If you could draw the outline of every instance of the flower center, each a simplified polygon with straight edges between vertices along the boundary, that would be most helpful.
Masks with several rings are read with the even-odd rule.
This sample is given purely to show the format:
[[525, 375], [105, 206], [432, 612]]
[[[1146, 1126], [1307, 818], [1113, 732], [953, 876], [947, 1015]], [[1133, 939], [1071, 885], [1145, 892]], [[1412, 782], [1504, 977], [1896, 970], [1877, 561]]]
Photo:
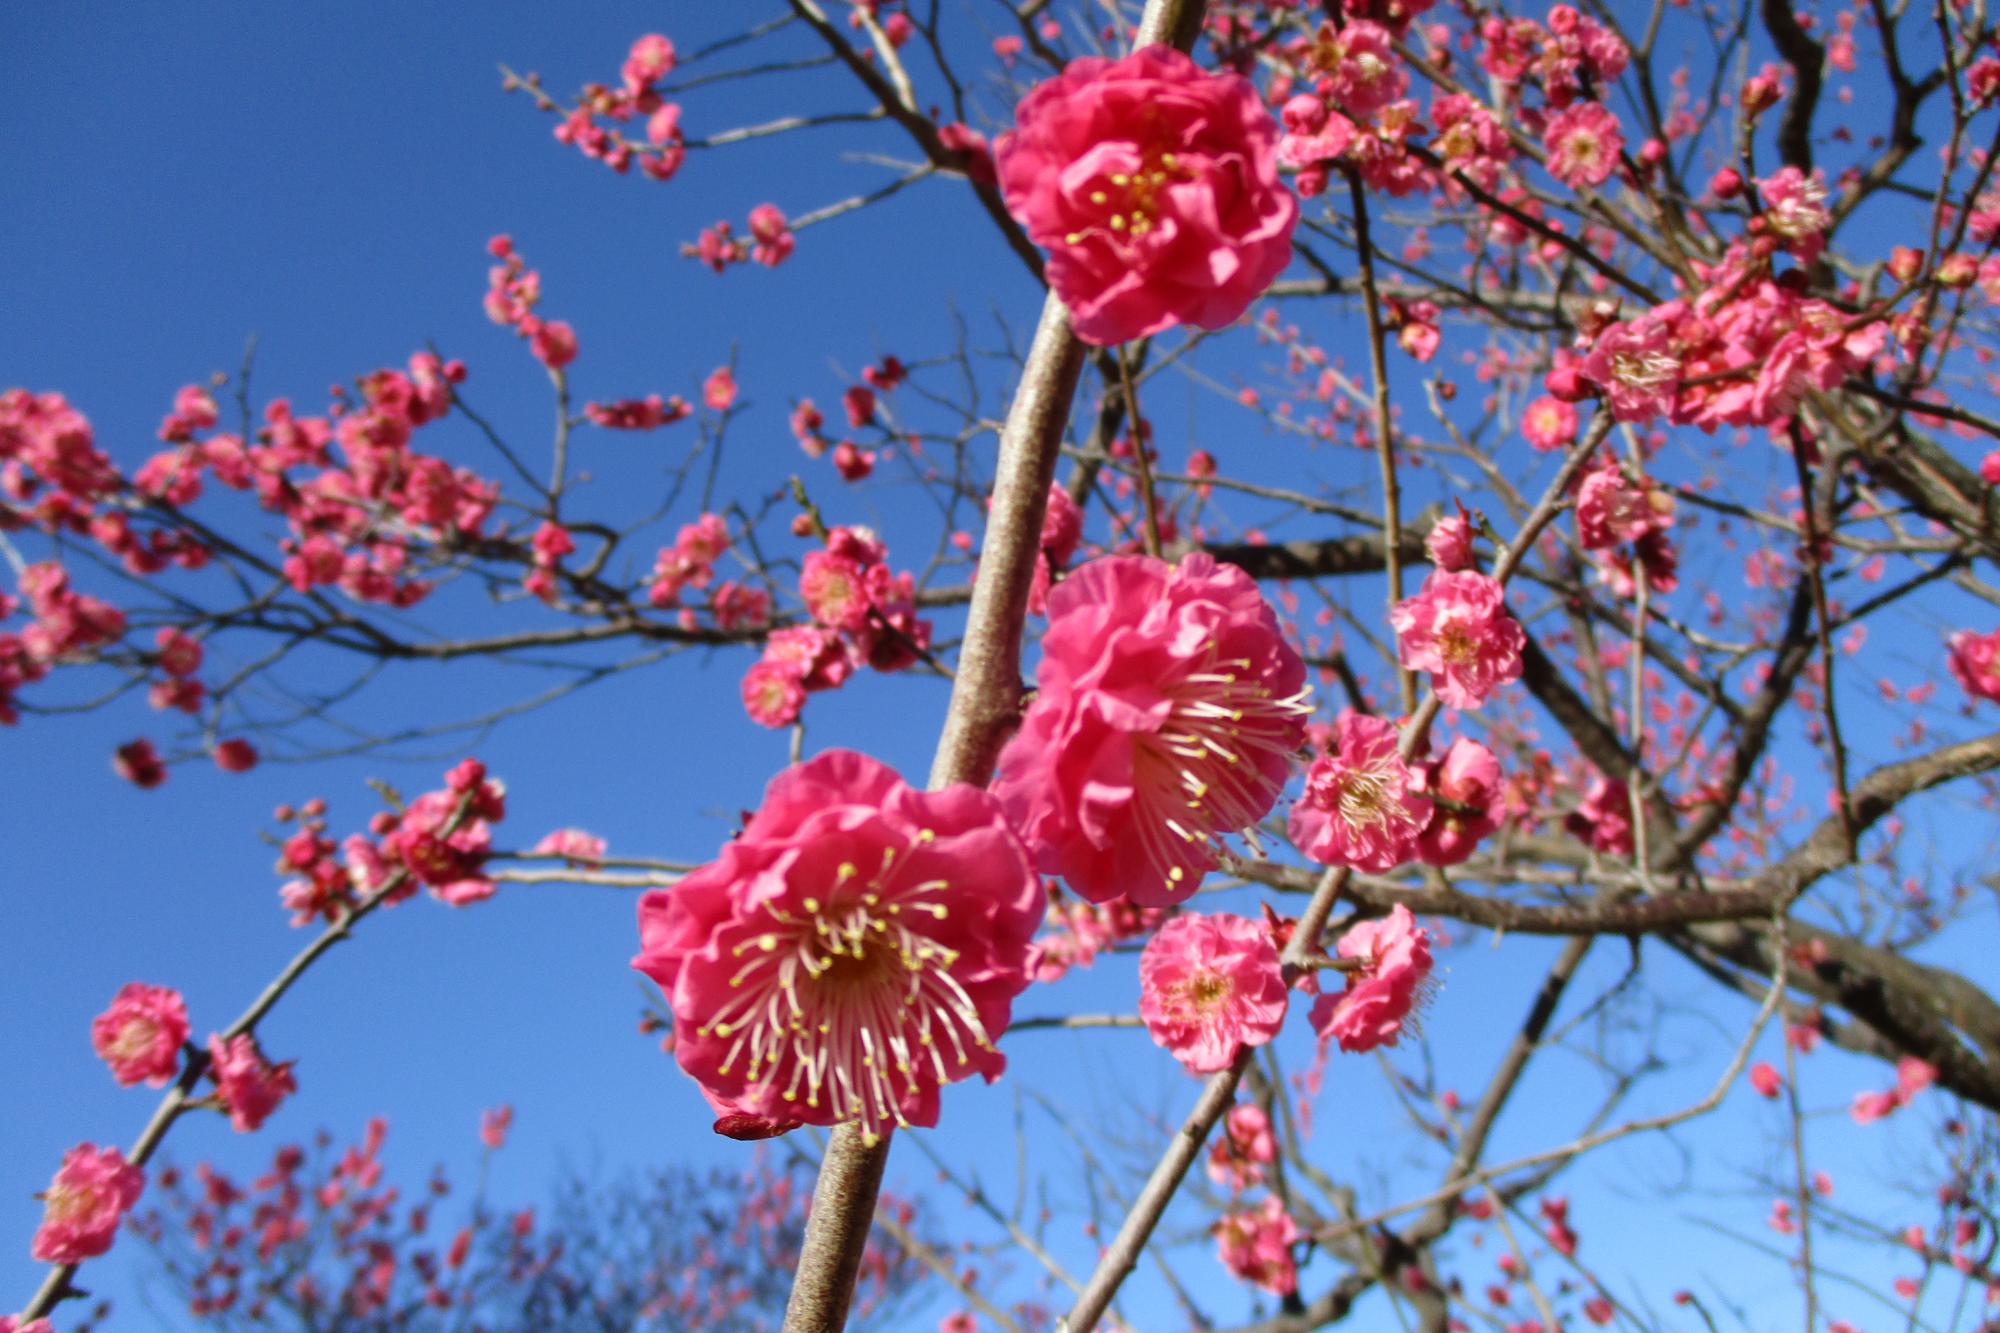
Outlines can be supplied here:
[[136, 1017], [126, 1022], [110, 1045], [110, 1053], [120, 1059], [130, 1059], [145, 1053], [154, 1043], [159, 1035], [157, 1026], [152, 1020], [142, 1017]]
[[1672, 357], [1660, 352], [1618, 352], [1610, 358], [1613, 376], [1622, 384], [1630, 387], [1647, 389], [1659, 387], [1672, 381], [1679, 374], [1679, 363]]
[[1227, 976], [1214, 971], [1200, 971], [1181, 982], [1174, 990], [1180, 1017], [1194, 1019], [1204, 1019], [1212, 1016], [1222, 1009], [1233, 993], [1233, 984]]
[[1478, 643], [1462, 623], [1451, 622], [1441, 626], [1437, 633], [1436, 642], [1440, 657], [1449, 665], [1463, 667], [1476, 661], [1478, 654]]
[[55, 1183], [43, 1196], [47, 1221], [58, 1225], [70, 1223], [86, 1216], [93, 1210], [95, 1203], [95, 1192], [90, 1189]]
[[[1086, 196], [1090, 204], [1107, 211], [1103, 225], [1115, 236], [1142, 237], [1156, 227], [1159, 194], [1171, 183], [1192, 179], [1192, 173], [1184, 167], [1173, 152], [1148, 147], [1137, 171], [1110, 173], [1100, 178]], [[1069, 233], [1065, 238], [1067, 244], [1079, 244], [1094, 228]]]
[[738, 943], [731, 952], [744, 962], [730, 983], [736, 993], [699, 1032], [734, 1039], [717, 1072], [726, 1076], [745, 1058], [744, 1080], [777, 1088], [783, 1100], [818, 1108], [825, 1100], [838, 1121], [859, 1121], [871, 1143], [888, 1124], [906, 1124], [900, 1100], [922, 1092], [922, 1079], [950, 1082], [955, 1068], [969, 1064], [972, 1050], [992, 1048], [976, 1007], [951, 972], [960, 955], [924, 933], [924, 926], [946, 918], [946, 882], [897, 883], [897, 849], [887, 848], [880, 869], [864, 883], [862, 871], [851, 863], [841, 865], [827, 901], [803, 899], [804, 916], [767, 904], [771, 929]]

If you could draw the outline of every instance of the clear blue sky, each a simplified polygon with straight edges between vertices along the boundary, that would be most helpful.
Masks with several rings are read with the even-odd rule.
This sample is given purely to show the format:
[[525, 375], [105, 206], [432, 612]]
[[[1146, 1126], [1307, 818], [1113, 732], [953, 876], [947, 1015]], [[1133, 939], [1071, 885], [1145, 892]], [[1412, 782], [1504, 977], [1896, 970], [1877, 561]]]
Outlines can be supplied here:
[[[837, 131], [693, 158], [670, 185], [617, 177], [550, 140], [550, 121], [500, 93], [496, 62], [542, 71], [554, 92], [614, 75], [630, 39], [662, 24], [687, 49], [737, 26], [737, 6], [353, 4], [282, 12], [194, 3], [127, 7], [111, 22], [82, 22], [57, 6], [0, 8], [1, 385], [61, 390], [94, 421], [100, 445], [127, 466], [141, 461], [176, 387], [238, 365], [246, 335], [258, 334], [257, 391], [317, 411], [327, 384], [402, 361], [429, 340], [471, 364], [468, 397], [532, 454], [549, 417], [547, 386], [520, 346], [480, 314], [488, 235], [508, 231], [544, 277], [544, 312], [580, 330], [579, 394], [694, 393], [701, 375], [734, 356], [749, 411], [731, 432], [725, 489], [754, 494], [804, 467], [783, 414], [803, 394], [832, 409], [853, 371], [884, 352], [921, 357], [950, 343], [954, 305], [989, 348], [997, 315], [1025, 330], [1040, 296], [954, 185], [920, 186], [867, 218], [808, 231], [786, 269], [714, 276], [677, 253], [704, 226], [768, 200], [796, 214], [880, 181], [879, 168], [837, 161], [839, 148], [903, 152], [893, 137]], [[127, 979], [185, 991], [199, 1035], [228, 1022], [304, 937], [286, 927], [261, 829], [273, 804], [324, 794], [342, 834], [374, 809], [367, 776], [422, 791], [446, 764], [367, 757], [228, 777], [197, 763], [148, 794], [109, 775], [109, 750], [156, 720], [125, 706], [0, 732], [1, 936], [8, 940], [0, 1055], [16, 1086], [0, 1110], [0, 1311], [24, 1301], [41, 1271], [25, 1257], [39, 1190], [70, 1143], [130, 1141], [152, 1101], [115, 1087], [88, 1047], [88, 1021]], [[320, 1124], [349, 1135], [372, 1113], [392, 1118], [390, 1163], [413, 1181], [435, 1160], [468, 1170], [479, 1110], [512, 1101], [519, 1127], [492, 1186], [497, 1199], [535, 1202], [562, 1160], [622, 1165], [727, 1158], [691, 1085], [633, 1029], [640, 1002], [630, 897], [617, 890], [528, 888], [462, 913], [421, 901], [368, 923], [262, 1029], [267, 1051], [297, 1061], [302, 1091], [258, 1137], [233, 1137], [218, 1117], [178, 1129], [170, 1155], [245, 1166]], [[563, 824], [607, 835], [616, 853], [705, 858], [785, 758], [784, 741], [739, 716], [734, 659], [634, 674], [507, 726], [476, 749], [512, 788], [502, 843], [519, 848]], [[1180, 1114], [1194, 1086], [1133, 1033], [1017, 1037], [1013, 1086], [952, 1093], [941, 1138], [962, 1151], [1011, 1132], [1016, 1089], [1046, 1089], [1083, 1127], [1126, 1126], [1144, 1151], [1143, 1113]], [[1652, 1143], [1573, 1204], [1589, 1245], [1630, 1253], [1630, 1271], [1658, 1277], [1647, 1253], [1668, 1227], [1692, 1256], [1681, 1280], [1779, 1273], [1657, 1212], [1677, 1156]], [[1471, 1095], [1523, 1011], [1546, 947], [1455, 952], [1429, 1032], [1466, 1064], [1444, 1076]], [[944, 698], [934, 684], [872, 682], [814, 706], [812, 745], [851, 744], [921, 774]], [[1320, 1106], [1321, 1150], [1344, 1171], [1396, 1177], [1395, 1114], [1373, 1063], [1337, 1063]], [[690, 133], [854, 102], [844, 77], [812, 77], [707, 91], [687, 98]], [[1686, 977], [1663, 1043], [1694, 1066], [1654, 1094], [1671, 1106], [1709, 1079], [1743, 1008]], [[1526, 1151], [1568, 1131], [1591, 1074], [1559, 1060], [1527, 1088], [1497, 1150]], [[1687, 1148], [1721, 1177], [1776, 1161], [1775, 1123], [1762, 1106], [1739, 1106], [1724, 1129], [1691, 1133]], [[456, 670], [406, 672], [372, 705], [402, 722], [428, 719], [495, 683]], [[687, 446], [681, 433], [584, 438], [580, 465], [643, 485]], [[907, 488], [839, 488], [821, 464], [813, 485], [834, 518], [919, 533]], [[1116, 964], [1023, 999], [1021, 1012], [1131, 1008], [1130, 968]], [[150, 1326], [133, 1292], [140, 1248], [129, 1240], [86, 1279], [121, 1302], [113, 1327]], [[1694, 1203], [1757, 1235], [1766, 1201], [1754, 1194]], [[1860, 1068], [1823, 1076], [1826, 1107], [1886, 1077]], [[1186, 423], [1243, 432], [1244, 422], [1190, 395]], [[1059, 1176], [1070, 1154], [1041, 1121], [1037, 1166]], [[455, 424], [435, 447], [498, 474]], [[1228, 1312], [1221, 1274], [1197, 1256], [1188, 1278]], [[1878, 1131], [1850, 1161], [1871, 1163], [1914, 1124]], [[1624, 961], [1607, 941], [1586, 981], [1608, 984]], [[906, 1148], [895, 1167], [915, 1190], [930, 1179]], [[1292, 447], [1260, 431], [1244, 449]]]

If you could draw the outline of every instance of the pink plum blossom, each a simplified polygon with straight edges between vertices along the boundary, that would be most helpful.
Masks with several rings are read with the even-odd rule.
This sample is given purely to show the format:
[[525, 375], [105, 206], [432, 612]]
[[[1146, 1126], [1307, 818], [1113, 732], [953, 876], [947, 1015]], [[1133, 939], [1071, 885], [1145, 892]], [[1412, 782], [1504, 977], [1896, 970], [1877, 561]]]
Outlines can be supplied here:
[[1616, 115], [1600, 103], [1579, 99], [1550, 119], [1544, 133], [1549, 173], [1574, 189], [1602, 185], [1617, 167], [1624, 140]]
[[49, 1188], [42, 1195], [45, 1216], [33, 1236], [30, 1251], [35, 1261], [68, 1265], [104, 1254], [111, 1246], [124, 1213], [135, 1204], [143, 1189], [146, 1178], [138, 1167], [127, 1163], [121, 1151], [114, 1147], [100, 1150], [87, 1141], [68, 1151]]
[[1213, 330], [1235, 322], [1287, 264], [1299, 204], [1277, 175], [1277, 129], [1251, 81], [1234, 74], [1206, 72], [1175, 48], [1155, 44], [1118, 59], [1081, 57], [1021, 99], [1014, 128], [994, 146], [1000, 186], [1010, 211], [1049, 253], [1047, 280], [1069, 307], [1078, 336], [1102, 346], [1148, 335], [1185, 322]]
[[1499, 827], [1501, 773], [1498, 760], [1487, 747], [1467, 737], [1456, 738], [1442, 759], [1426, 765], [1425, 789], [1433, 800], [1434, 814], [1417, 839], [1417, 855], [1427, 864], [1441, 866], [1460, 864], [1470, 856], [1482, 839]]
[[1275, 1195], [1267, 1195], [1258, 1207], [1225, 1214], [1213, 1227], [1222, 1263], [1233, 1274], [1277, 1295], [1289, 1295], [1297, 1291], [1297, 1268], [1290, 1246], [1299, 1238], [1298, 1228]]
[[210, 1074], [218, 1084], [218, 1096], [237, 1132], [254, 1132], [297, 1086], [290, 1061], [274, 1065], [263, 1056], [253, 1036], [246, 1033], [225, 1039], [222, 1035], [212, 1035], [209, 1042]]
[[1288, 823], [1289, 834], [1304, 855], [1326, 864], [1350, 866], [1366, 873], [1384, 873], [1411, 858], [1418, 838], [1433, 814], [1434, 805], [1421, 788], [1421, 778], [1399, 757], [1397, 728], [1385, 720], [1349, 710], [1340, 714], [1331, 743], [1312, 763], [1305, 777], [1305, 792], [1293, 806]]
[[722, 1116], [747, 1116], [767, 1126], [856, 1123], [871, 1140], [898, 1125], [935, 1125], [941, 1086], [975, 1073], [996, 1079], [1006, 1063], [993, 1044], [1008, 1024], [1012, 999], [1029, 983], [1033, 940], [1047, 901], [1024, 850], [989, 794], [963, 784], [935, 792], [913, 791], [882, 763], [855, 752], [833, 749], [774, 778], [759, 810], [716, 860], [639, 902], [641, 951], [633, 964], [663, 988], [674, 1017], [676, 1057]]
[[106, 1011], [92, 1022], [93, 1049], [106, 1061], [119, 1084], [128, 1086], [140, 1082], [161, 1087], [173, 1078], [180, 1066], [181, 1048], [190, 1033], [185, 1003], [178, 991], [131, 981], [121, 988]]
[[1100, 903], [1122, 895], [1143, 906], [1169, 905], [1190, 895], [1214, 860], [1210, 847], [1218, 836], [1250, 826], [1270, 811], [1289, 774], [1290, 756], [1305, 738], [1305, 666], [1281, 633], [1275, 615], [1248, 574], [1192, 552], [1177, 567], [1143, 556], [1105, 557], [1081, 566], [1052, 591], [1035, 700], [1000, 758], [993, 789], [1045, 873], [1060, 874], [1075, 892]]
[[1396, 604], [1389, 619], [1397, 632], [1400, 660], [1405, 667], [1432, 673], [1432, 684], [1445, 704], [1458, 709], [1478, 708], [1496, 687], [1519, 679], [1525, 635], [1519, 623], [1506, 611], [1502, 586], [1490, 576], [1471, 571], [1452, 573], [1439, 570], [1430, 574], [1418, 595]]
[[1395, 1046], [1424, 990], [1432, 968], [1429, 933], [1418, 925], [1408, 908], [1398, 902], [1385, 917], [1355, 925], [1343, 935], [1336, 948], [1339, 958], [1361, 960], [1363, 968], [1347, 973], [1344, 991], [1322, 994], [1312, 1007], [1311, 1023], [1322, 1039], [1335, 1039], [1343, 1051], [1362, 1052], [1384, 1045]]
[[2000, 629], [1981, 635], [1965, 629], [1952, 634], [1948, 641], [1948, 669], [1968, 696], [2000, 703]]
[[1231, 913], [1183, 914], [1167, 922], [1147, 945], [1140, 959], [1140, 1013], [1156, 1043], [1168, 1050], [1193, 1074], [1208, 1074], [1228, 1068], [1239, 1049], [1267, 1043], [1281, 1027], [1288, 999], [1271, 933], [1260, 923]]

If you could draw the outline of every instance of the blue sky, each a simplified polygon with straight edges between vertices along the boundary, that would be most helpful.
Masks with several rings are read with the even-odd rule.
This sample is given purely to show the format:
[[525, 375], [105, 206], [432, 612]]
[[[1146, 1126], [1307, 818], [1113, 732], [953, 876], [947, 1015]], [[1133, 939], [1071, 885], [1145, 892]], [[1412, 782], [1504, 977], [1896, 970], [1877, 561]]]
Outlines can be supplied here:
[[[257, 334], [256, 393], [318, 411], [329, 383], [402, 361], [429, 341], [472, 365], [467, 397], [533, 455], [549, 415], [547, 385], [520, 345], [480, 314], [488, 235], [507, 231], [544, 278], [544, 314], [573, 322], [584, 348], [573, 373], [584, 397], [695, 391], [702, 374], [734, 357], [748, 410], [731, 428], [724, 493], [766, 493], [808, 465], [790, 439], [783, 413], [802, 394], [831, 409], [856, 369], [885, 352], [917, 357], [949, 344], [960, 313], [982, 348], [1031, 324], [1040, 295], [956, 186], [930, 182], [866, 216], [807, 232], [786, 269], [711, 275], [678, 252], [704, 226], [768, 200], [796, 214], [883, 180], [880, 167], [838, 160], [838, 150], [902, 151], [892, 137], [835, 131], [695, 156], [667, 186], [614, 175], [556, 143], [525, 99], [501, 96], [496, 62], [542, 71], [554, 92], [614, 76], [630, 38], [661, 24], [687, 49], [730, 29], [734, 6], [451, 7], [360, 4], [275, 12], [193, 3], [130, 7], [112, 24], [68, 21], [57, 7], [0, 8], [0, 255], [0, 380], [70, 396], [120, 463], [142, 460], [176, 387], [239, 364], [246, 336]], [[0, 1054], [17, 1087], [0, 1113], [0, 1310], [24, 1300], [40, 1271], [25, 1258], [39, 1190], [71, 1142], [128, 1142], [152, 1102], [116, 1087], [88, 1049], [88, 1021], [127, 979], [185, 991], [199, 1035], [230, 1020], [304, 937], [286, 927], [261, 830], [277, 802], [327, 796], [336, 835], [357, 828], [374, 807], [366, 777], [424, 791], [449, 762], [374, 755], [226, 776], [194, 763], [148, 794], [110, 776], [107, 754], [156, 720], [126, 706], [2, 732], [0, 933], [10, 940]], [[519, 1128], [492, 1181], [497, 1199], [538, 1200], [561, 1161], [726, 1160], [693, 1087], [633, 1029], [640, 1004], [630, 897], [619, 890], [536, 887], [458, 913], [421, 901], [366, 923], [263, 1027], [266, 1050], [297, 1061], [302, 1092], [254, 1139], [205, 1118], [176, 1130], [171, 1156], [246, 1165], [321, 1124], [350, 1135], [373, 1113], [391, 1117], [390, 1163], [414, 1181], [436, 1160], [469, 1172], [479, 1110], [512, 1101]], [[511, 787], [506, 846], [579, 824], [637, 855], [706, 858], [785, 758], [785, 738], [748, 725], [737, 710], [735, 659], [631, 674], [503, 727], [476, 750]], [[1016, 1090], [1047, 1090], [1084, 1128], [1130, 1126], [1143, 1148], [1145, 1113], [1179, 1115], [1194, 1086], [1135, 1033], [1020, 1035], [1009, 1084], [949, 1096], [942, 1145], [963, 1154], [1012, 1131]], [[1470, 1096], [1521, 1014], [1551, 945], [1457, 949], [1428, 1032], [1464, 1064], [1442, 1075]], [[1780, 1273], [1659, 1215], [1655, 1192], [1679, 1167], [1675, 1150], [1634, 1144], [1573, 1203], [1590, 1243], [1629, 1249], [1634, 1273], [1666, 1225], [1728, 1281]], [[810, 744], [864, 747], [916, 776], [925, 770], [944, 691], [932, 682], [872, 680], [815, 705]], [[1406, 1180], [1383, 1070], [1354, 1060], [1336, 1064], [1320, 1107], [1322, 1152], [1346, 1172]], [[1693, 977], [1668, 975], [1686, 1011], [1668, 1017], [1661, 1041], [1691, 1065], [1648, 1095], [1669, 1107], [1704, 1089], [1747, 1010]], [[688, 98], [690, 133], [853, 102], [843, 77], [822, 75], [709, 90]], [[658, 479], [688, 445], [687, 425], [659, 435], [585, 437], [578, 457], [613, 508]], [[1570, 1132], [1593, 1075], [1561, 1058], [1527, 1085], [1496, 1150], [1524, 1152]], [[518, 682], [412, 667], [368, 696], [373, 715], [423, 722]], [[879, 523], [917, 561], [920, 503], [907, 485], [842, 488], [821, 463], [811, 482], [833, 519]], [[1759, 1104], [1682, 1144], [1725, 1177], [1777, 1161], [1775, 1124]], [[1021, 1013], [1130, 1008], [1130, 966], [1114, 963], [1023, 999]], [[114, 1326], [139, 1326], [137, 1246], [128, 1241], [87, 1277], [121, 1304]], [[1185, 418], [1162, 389], [1161, 429], [1243, 433], [1255, 423], [1189, 391]], [[1063, 1137], [1030, 1113], [1035, 1160], [1059, 1199], [1076, 1203]], [[1885, 1075], [1830, 1059], [1820, 1104], [1835, 1108]], [[1914, 1149], [1915, 1124], [1891, 1126], [1840, 1159], [1861, 1166]], [[1619, 975], [1622, 947], [1601, 944], [1578, 988], [1589, 995]], [[1753, 1233], [1768, 1201], [1752, 1193], [1713, 1207]], [[499, 473], [461, 426], [433, 447]], [[1232, 455], [1281, 454], [1290, 442], [1258, 428]], [[1199, 1270], [1217, 1313], [1230, 1309], [1219, 1271]], [[1263, 353], [1238, 348], [1222, 373], [1253, 374]], [[920, 1190], [930, 1175], [905, 1149], [895, 1169]], [[1088, 1265], [1088, 1241], [1063, 1237], [1072, 1264]], [[1317, 477], [1348, 464], [1319, 455], [1302, 464]], [[1149, 1285], [1136, 1310], [1169, 1309]]]

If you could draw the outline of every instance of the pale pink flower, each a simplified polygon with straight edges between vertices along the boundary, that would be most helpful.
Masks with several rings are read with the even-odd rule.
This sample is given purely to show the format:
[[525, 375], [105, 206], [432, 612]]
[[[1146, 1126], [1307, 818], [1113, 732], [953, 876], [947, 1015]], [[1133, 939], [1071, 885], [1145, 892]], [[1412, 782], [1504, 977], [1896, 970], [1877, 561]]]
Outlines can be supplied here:
[[1277, 1295], [1290, 1295], [1297, 1291], [1297, 1269], [1290, 1246], [1300, 1238], [1297, 1227], [1275, 1195], [1267, 1195], [1258, 1207], [1226, 1214], [1213, 1227], [1222, 1264], [1233, 1274]]
[[1769, 232], [1782, 239], [1793, 253], [1807, 262], [1816, 259], [1824, 244], [1824, 236], [1832, 222], [1824, 181], [1816, 168], [1809, 176], [1797, 166], [1786, 166], [1772, 176], [1760, 179], [1757, 184], [1764, 203], [1763, 220]]
[[144, 1187], [144, 1175], [138, 1167], [127, 1163], [121, 1151], [114, 1147], [100, 1150], [87, 1141], [68, 1151], [48, 1190], [43, 1193], [44, 1216], [31, 1241], [31, 1256], [40, 1263], [69, 1264], [102, 1255], [111, 1247], [122, 1216], [135, 1204]]
[[108, 1065], [119, 1084], [128, 1086], [142, 1081], [160, 1087], [172, 1079], [180, 1067], [181, 1048], [190, 1030], [183, 996], [173, 989], [130, 982], [122, 987], [107, 1010], [92, 1021], [93, 1048]]
[[1897, 1092], [1907, 1100], [1935, 1083], [1938, 1071], [1935, 1066], [1917, 1057], [1906, 1055], [1899, 1058], [1897, 1065]]
[[1124, 894], [1142, 906], [1168, 905], [1189, 896], [1213, 861], [1211, 846], [1219, 835], [1250, 826], [1269, 812], [1288, 778], [1291, 754], [1305, 738], [1305, 669], [1254, 582], [1240, 570], [1194, 552], [1176, 566], [1142, 556], [1106, 557], [1084, 564], [1051, 592], [1036, 698], [1000, 758], [992, 789], [1045, 873], [1060, 874], [1075, 892], [1100, 903]]
[[1497, 581], [1483, 573], [1433, 571], [1418, 594], [1397, 604], [1389, 616], [1398, 636], [1400, 660], [1408, 669], [1432, 672], [1432, 684], [1445, 705], [1460, 709], [1478, 708], [1496, 687], [1519, 679], [1525, 634], [1505, 608], [1503, 590]]
[[1077, 335], [1100, 346], [1146, 336], [1184, 322], [1215, 330], [1236, 321], [1287, 264], [1299, 205], [1277, 175], [1277, 129], [1251, 81], [1233, 74], [1206, 72], [1179, 50], [1154, 44], [1120, 59], [1081, 57], [1021, 99], [1016, 126], [994, 145], [999, 179], [1009, 210], [1049, 253], [1047, 280], [1070, 309]]
[[1975, 698], [2000, 702], [2000, 629], [1982, 635], [1960, 629], [1948, 639], [1948, 669], [1967, 694]]
[[1671, 412], [1682, 373], [1681, 360], [1675, 349], [1667, 321], [1649, 316], [1614, 324], [1600, 332], [1578, 370], [1582, 376], [1603, 388], [1615, 419], [1623, 421], [1645, 421]]
[[1206, 1171], [1212, 1181], [1239, 1193], [1263, 1182], [1263, 1168], [1276, 1160], [1276, 1144], [1269, 1117], [1261, 1107], [1253, 1103], [1240, 1103], [1233, 1106], [1224, 1118], [1220, 1133], [1211, 1144], [1207, 1156]]
[[606, 840], [576, 828], [563, 828], [545, 835], [532, 849], [533, 854], [559, 856], [573, 864], [589, 870], [600, 870], [606, 850]]
[[225, 1040], [220, 1034], [212, 1035], [208, 1047], [211, 1060], [210, 1073], [218, 1085], [218, 1096], [237, 1132], [254, 1132], [297, 1086], [290, 1062], [273, 1065], [262, 1055], [253, 1036], [246, 1033]]
[[1310, 1020], [1322, 1039], [1335, 1039], [1345, 1052], [1363, 1052], [1382, 1045], [1395, 1046], [1415, 1006], [1424, 995], [1432, 967], [1429, 935], [1400, 902], [1385, 917], [1361, 923], [1347, 931], [1336, 946], [1339, 958], [1363, 960], [1363, 969], [1347, 973], [1343, 992], [1322, 994], [1312, 1008]]
[[1567, 449], [1575, 439], [1578, 423], [1577, 411], [1572, 404], [1552, 395], [1544, 395], [1529, 405], [1522, 415], [1520, 428], [1535, 450], [1550, 451]]
[[1417, 854], [1426, 864], [1444, 866], [1459, 864], [1472, 854], [1480, 840], [1498, 828], [1502, 773], [1497, 759], [1487, 747], [1465, 736], [1455, 740], [1442, 759], [1427, 765], [1425, 786], [1433, 802], [1434, 814], [1417, 840]]
[[1271, 932], [1261, 923], [1231, 913], [1185, 914], [1172, 918], [1148, 943], [1140, 959], [1140, 1014], [1153, 1038], [1194, 1074], [1214, 1073], [1228, 1067], [1241, 1047], [1268, 1043], [1282, 1025], [1288, 998]]
[[993, 1043], [1008, 1024], [1012, 999], [1029, 983], [1033, 938], [1047, 900], [1025, 852], [990, 795], [962, 783], [939, 792], [913, 791], [883, 764], [859, 753], [835, 749], [780, 774], [768, 787], [762, 807], [716, 860], [640, 900], [641, 950], [633, 964], [663, 987], [674, 1016], [676, 1057], [722, 1115], [749, 1116], [774, 1130], [798, 1124], [858, 1123], [871, 1141], [895, 1126], [936, 1124], [941, 1086], [975, 1073], [996, 1079], [1006, 1062]]
[[1600, 103], [1579, 99], [1551, 118], [1542, 135], [1548, 152], [1547, 165], [1549, 173], [1573, 189], [1600, 186], [1617, 168], [1624, 141], [1616, 115]]
[[1346, 710], [1339, 717], [1334, 738], [1307, 770], [1304, 793], [1290, 810], [1288, 832], [1302, 853], [1321, 863], [1350, 866], [1366, 873], [1384, 873], [1411, 858], [1418, 837], [1433, 814], [1433, 803], [1421, 789], [1420, 779], [1398, 754], [1398, 729], [1386, 720]]

